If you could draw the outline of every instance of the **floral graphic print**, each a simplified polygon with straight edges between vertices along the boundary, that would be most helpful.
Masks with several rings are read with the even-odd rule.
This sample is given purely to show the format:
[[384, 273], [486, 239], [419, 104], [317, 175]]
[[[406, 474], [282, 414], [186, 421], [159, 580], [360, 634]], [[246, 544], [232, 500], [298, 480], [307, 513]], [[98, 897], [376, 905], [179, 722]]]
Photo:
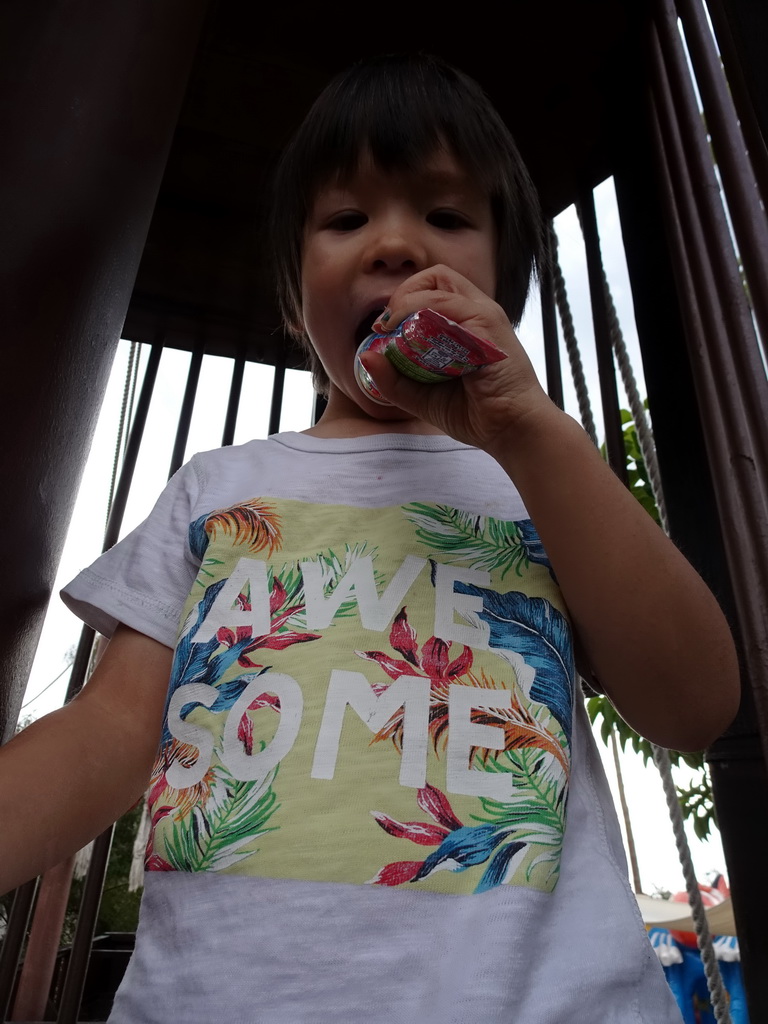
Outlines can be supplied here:
[[200, 566], [184, 611], [172, 668], [163, 730], [149, 795], [152, 831], [145, 859], [149, 871], [211, 871], [478, 894], [509, 883], [551, 891], [558, 877], [568, 791], [574, 671], [568, 623], [544, 552], [530, 521], [509, 522], [425, 502], [372, 510], [258, 497], [199, 516], [189, 526], [189, 547]]
[[417, 792], [417, 803], [422, 810], [431, 816], [436, 824], [425, 822], [400, 822], [380, 812], [370, 812], [383, 830], [392, 836], [405, 838], [418, 845], [438, 847], [422, 861], [403, 861], [386, 864], [368, 884], [394, 886], [422, 879], [437, 871], [444, 870], [459, 872], [491, 860], [474, 891], [481, 892], [505, 882], [511, 875], [511, 867], [525, 849], [526, 843], [517, 841], [506, 842], [511, 836], [513, 828], [502, 823], [465, 826], [456, 816], [446, 796], [434, 787], [428, 785]]
[[[550, 709], [527, 707], [524, 696], [514, 690], [510, 709], [473, 708], [471, 721], [484, 725], [495, 725], [504, 728], [505, 746], [502, 754], [494, 755], [486, 748], [473, 748], [469, 756], [486, 770], [510, 772], [515, 783], [512, 801], [506, 804], [480, 797], [485, 813], [484, 825], [463, 825], [453, 812], [445, 795], [430, 785], [418, 792], [417, 804], [435, 819], [437, 826], [422, 822], [399, 823], [382, 812], [371, 812], [380, 826], [389, 834], [440, 848], [423, 862], [409, 861], [390, 863], [380, 870], [373, 880], [376, 884], [393, 885], [420, 880], [437, 870], [461, 871], [487, 861], [499, 844], [504, 843], [476, 887], [476, 893], [509, 880], [513, 863], [531, 839], [552, 848], [531, 862], [527, 876], [537, 864], [547, 862], [558, 865], [564, 821], [566, 785], [570, 767], [566, 748], [541, 720]], [[382, 652], [356, 652], [362, 657], [377, 662], [392, 679], [416, 674], [426, 676], [431, 682], [429, 731], [435, 751], [438, 755], [449, 726], [448, 684], [457, 683], [489, 690], [500, 689], [482, 673], [479, 678], [471, 672], [472, 653], [467, 647], [452, 662], [448, 660], [449, 645], [433, 635], [420, 650], [403, 608], [395, 619], [390, 635], [390, 644], [404, 659], [399, 661]], [[397, 750], [402, 747], [403, 712], [400, 708], [373, 740], [392, 739]]]
[[[277, 768], [256, 783], [234, 779], [223, 764], [211, 765], [197, 783], [177, 792], [168, 784], [167, 773], [175, 762], [193, 768], [199, 755], [195, 748], [171, 735], [166, 717], [160, 752], [153, 770], [148, 800], [152, 814], [152, 831], [145, 859], [147, 870], [220, 870], [251, 854], [236, 851], [271, 830], [265, 826], [278, 804], [272, 788]], [[215, 687], [219, 693], [209, 709], [214, 714], [228, 713], [252, 679], [268, 672], [268, 667], [254, 661], [255, 652], [280, 651], [292, 645], [319, 639], [319, 635], [289, 628], [304, 612], [298, 577], [289, 574], [289, 587], [273, 575], [269, 596], [270, 633], [256, 637], [248, 627], [220, 628], [209, 642], [195, 644], [195, 637], [226, 581], [210, 584], [182, 633], [175, 652], [167, 704], [182, 683], [199, 682]], [[279, 520], [272, 509], [257, 501], [198, 520], [190, 529], [191, 544], [195, 538], [202, 556], [218, 529], [252, 550], [274, 549], [280, 541]], [[280, 699], [266, 690], [252, 700], [238, 722], [237, 736], [249, 756], [254, 750], [253, 723], [247, 712], [267, 707], [280, 714]], [[156, 827], [167, 817], [172, 825], [164, 844], [165, 858], [155, 851]], [[249, 595], [238, 595], [238, 608], [250, 610]], [[233, 678], [224, 678], [234, 668], [247, 670]], [[192, 711], [192, 705], [182, 708], [182, 719]]]

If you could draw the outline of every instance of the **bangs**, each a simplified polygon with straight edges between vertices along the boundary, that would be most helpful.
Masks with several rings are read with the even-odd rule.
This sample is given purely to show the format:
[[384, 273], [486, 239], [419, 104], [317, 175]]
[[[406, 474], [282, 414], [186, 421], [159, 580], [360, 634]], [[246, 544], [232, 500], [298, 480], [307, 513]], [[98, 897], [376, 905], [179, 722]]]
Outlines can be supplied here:
[[318, 100], [303, 131], [295, 141], [296, 183], [308, 210], [318, 190], [332, 180], [353, 177], [363, 154], [369, 153], [375, 165], [385, 171], [417, 171], [438, 149], [446, 146], [490, 196], [497, 191], [508, 161], [507, 131], [477, 84], [461, 73], [434, 58], [408, 54], [369, 59], [333, 82]]

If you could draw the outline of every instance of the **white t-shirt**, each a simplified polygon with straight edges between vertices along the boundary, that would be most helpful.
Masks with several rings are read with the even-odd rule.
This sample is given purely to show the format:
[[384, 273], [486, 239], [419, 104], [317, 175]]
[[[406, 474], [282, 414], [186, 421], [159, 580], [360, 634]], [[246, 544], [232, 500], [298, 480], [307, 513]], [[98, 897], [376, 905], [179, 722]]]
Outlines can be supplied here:
[[467, 1024], [471, 1022], [538, 1024], [679, 1024], [680, 1018], [631, 893], [612, 803], [578, 691], [567, 612], [540, 542], [513, 485], [492, 458], [448, 438], [387, 435], [340, 440], [283, 434], [197, 456], [174, 477], [147, 521], [64, 589], [66, 603], [106, 636], [120, 621], [176, 649], [161, 745], [149, 792], [153, 827], [137, 946], [110, 1022], [283, 1022], [287, 1024]]

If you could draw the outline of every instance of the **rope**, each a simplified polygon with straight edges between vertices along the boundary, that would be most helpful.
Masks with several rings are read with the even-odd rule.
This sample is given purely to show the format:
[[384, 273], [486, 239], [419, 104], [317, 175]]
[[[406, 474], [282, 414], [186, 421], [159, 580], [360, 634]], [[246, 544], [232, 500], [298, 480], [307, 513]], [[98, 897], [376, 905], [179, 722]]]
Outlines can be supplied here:
[[664, 748], [652, 745], [654, 761], [659, 771], [672, 825], [679, 858], [683, 873], [697, 939], [713, 1010], [717, 1024], [731, 1024], [731, 1017], [728, 1005], [728, 997], [724, 987], [714, 947], [685, 832], [682, 812], [673, 781], [671, 764], [668, 751]]
[[[125, 421], [127, 425], [131, 424], [132, 420], [141, 356], [141, 343], [135, 343], [131, 342], [132, 346], [136, 344], [136, 355], [134, 364], [130, 392], [130, 396]], [[129, 430], [125, 429], [122, 448], [122, 457], [124, 458], [128, 446], [129, 438]]]
[[581, 420], [585, 430], [593, 442], [597, 445], [597, 434], [589, 397], [589, 393], [580, 353], [564, 279], [558, 258], [558, 240], [551, 221], [548, 228], [549, 244], [552, 264], [554, 291], [556, 303], [560, 317], [565, 343], [578, 402]]
[[115, 452], [108, 496], [105, 528], [108, 523], [114, 497], [118, 470], [121, 457], [121, 450], [125, 438], [127, 443], [128, 432], [126, 426], [132, 412], [139, 361], [136, 357], [138, 347], [138, 343], [131, 341], [117, 435]]
[[[609, 325], [609, 334], [634, 423], [642, 456], [648, 475], [648, 480], [658, 510], [661, 523], [665, 533], [669, 533], [660, 472], [653, 435], [638, 387], [603, 263], [600, 255], [600, 268]], [[583, 224], [581, 204], [577, 202], [576, 210], [579, 221], [583, 231]]]
[[[724, 988], [685, 832], [682, 810], [676, 793], [669, 754], [666, 749], [652, 744], [654, 762], [660, 774], [681, 866], [712, 1006], [717, 1024], [731, 1024], [727, 993]], [[601, 271], [608, 315], [610, 336], [633, 417], [641, 450], [664, 531], [668, 534], [668, 520], [653, 436], [639, 392], [623, 336], [604, 267], [601, 259]], [[556, 299], [567, 347], [572, 343], [575, 350], [573, 357], [569, 346], [568, 352], [584, 428], [596, 445], [596, 436], [586, 384], [561, 269], [557, 257], [557, 239], [551, 222], [549, 231]], [[577, 211], [581, 224], [581, 212], [577, 203]]]

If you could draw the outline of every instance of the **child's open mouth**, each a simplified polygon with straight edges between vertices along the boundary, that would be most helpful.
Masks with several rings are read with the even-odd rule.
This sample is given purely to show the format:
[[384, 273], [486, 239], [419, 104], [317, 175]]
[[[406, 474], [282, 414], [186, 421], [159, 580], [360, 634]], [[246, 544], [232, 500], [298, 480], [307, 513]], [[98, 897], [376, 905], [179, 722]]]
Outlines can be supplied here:
[[369, 311], [363, 318], [354, 332], [355, 343], [356, 349], [372, 332], [372, 325], [381, 313], [385, 312], [383, 307]]

